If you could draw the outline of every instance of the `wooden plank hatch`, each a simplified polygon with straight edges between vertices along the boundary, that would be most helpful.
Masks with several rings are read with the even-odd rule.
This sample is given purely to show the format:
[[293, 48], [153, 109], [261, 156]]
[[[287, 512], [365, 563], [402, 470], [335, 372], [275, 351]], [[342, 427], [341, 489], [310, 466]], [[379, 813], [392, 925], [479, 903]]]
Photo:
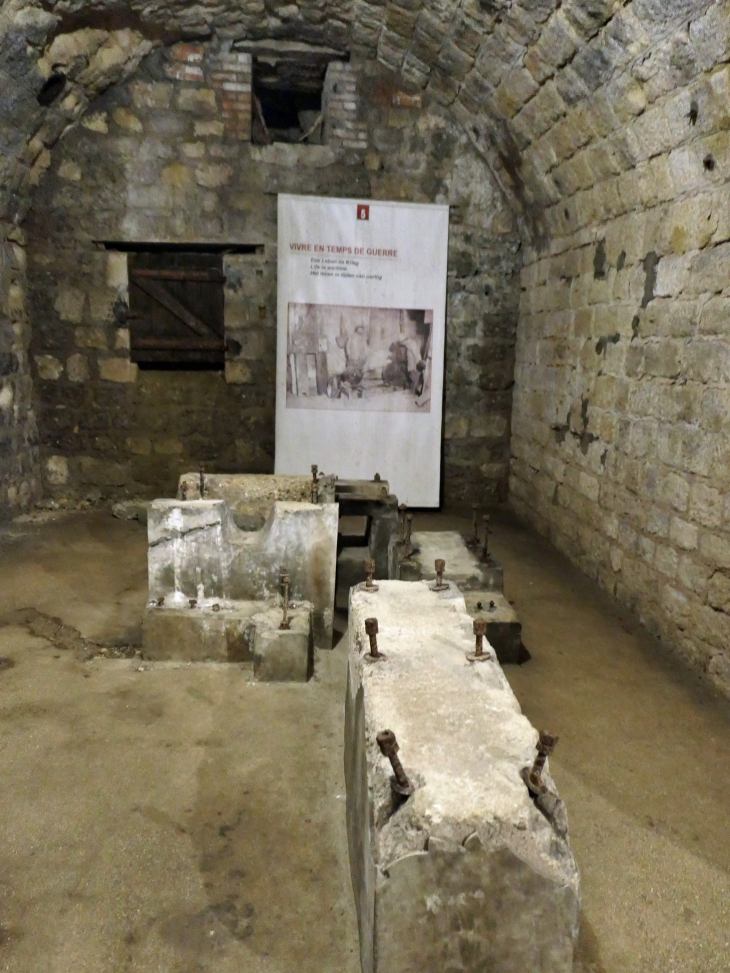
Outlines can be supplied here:
[[131, 361], [145, 365], [185, 365], [223, 368], [225, 356], [223, 271], [221, 254], [177, 251], [129, 252], [128, 259], [130, 312], [129, 316]]

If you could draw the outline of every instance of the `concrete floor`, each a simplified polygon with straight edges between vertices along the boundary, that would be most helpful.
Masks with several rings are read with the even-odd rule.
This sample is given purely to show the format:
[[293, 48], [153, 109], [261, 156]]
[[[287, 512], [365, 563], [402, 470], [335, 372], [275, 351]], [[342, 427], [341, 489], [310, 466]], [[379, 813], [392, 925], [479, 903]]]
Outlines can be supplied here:
[[[137, 659], [86, 659], [98, 647], [136, 644], [147, 586], [145, 529], [102, 513], [64, 514], [40, 524], [17, 524], [0, 538], [0, 654], [15, 664], [0, 671], [0, 970], [14, 973], [95, 973], [126, 970], [143, 973], [357, 973], [357, 944], [346, 851], [342, 770], [343, 649], [319, 655], [317, 679], [306, 686], [252, 684], [247, 671], [223, 666], [144, 665]], [[569, 809], [572, 843], [582, 872], [584, 911], [575, 973], [728, 973], [730, 956], [730, 705], [674, 660], [543, 541], [506, 518], [499, 518], [492, 545], [505, 564], [506, 591], [520, 614], [531, 662], [505, 670], [529, 718], [562, 738], [550, 765]], [[416, 515], [415, 529], [449, 529], [467, 522], [436, 515]]]

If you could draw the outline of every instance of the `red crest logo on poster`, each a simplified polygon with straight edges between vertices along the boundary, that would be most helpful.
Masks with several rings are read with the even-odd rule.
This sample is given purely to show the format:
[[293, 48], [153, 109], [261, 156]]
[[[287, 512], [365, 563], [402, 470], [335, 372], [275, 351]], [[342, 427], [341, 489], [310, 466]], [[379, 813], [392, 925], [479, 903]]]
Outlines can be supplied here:
[[357, 220], [369, 220], [369, 205], [363, 204], [358, 204], [357, 209]]

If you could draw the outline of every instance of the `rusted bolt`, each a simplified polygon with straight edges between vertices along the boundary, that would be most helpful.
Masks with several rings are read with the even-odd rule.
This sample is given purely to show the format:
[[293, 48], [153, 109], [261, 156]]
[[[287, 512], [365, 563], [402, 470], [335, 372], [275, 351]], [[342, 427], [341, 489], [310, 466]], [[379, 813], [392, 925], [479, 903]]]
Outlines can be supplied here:
[[559, 738], [541, 730], [539, 733], [539, 739], [536, 747], [538, 752], [528, 778], [528, 785], [534, 792], [539, 793], [545, 790], [545, 786], [541, 779], [543, 770], [547, 759], [553, 751], [557, 743]]
[[489, 655], [484, 654], [483, 644], [483, 640], [486, 635], [487, 629], [487, 623], [485, 619], [474, 619], [473, 624], [473, 632], [475, 636], [475, 651], [467, 656], [470, 661], [486, 661], [490, 659]]
[[193, 598], [189, 599], [189, 607], [192, 609], [196, 607], [197, 605], [197, 599]]
[[282, 620], [279, 626], [280, 630], [289, 630], [291, 626], [288, 613], [289, 603], [290, 578], [288, 574], [284, 572], [280, 575], [280, 583], [282, 590], [282, 607], [283, 613]]
[[379, 651], [377, 643], [378, 626], [378, 622], [376, 618], [369, 618], [365, 620], [365, 631], [368, 636], [370, 645], [370, 658], [376, 660], [381, 660], [387, 657]]
[[366, 575], [365, 590], [373, 592], [379, 590], [379, 586], [373, 583], [373, 578], [375, 570], [375, 561], [372, 559], [366, 559], [363, 561], [363, 565]]
[[414, 790], [397, 755], [399, 748], [395, 734], [390, 730], [385, 730], [378, 733], [376, 738], [380, 751], [390, 762], [394, 775], [391, 779], [391, 786], [394, 793], [400, 797], [409, 797]]
[[490, 523], [490, 516], [486, 514], [482, 517], [484, 529], [484, 541], [481, 556], [484, 561], [488, 560], [489, 556], [489, 545]]
[[472, 536], [467, 542], [468, 547], [478, 548], [479, 544], [478, 523], [478, 505], [473, 503], [472, 508], [473, 513], [472, 524]]
[[405, 504], [401, 503], [398, 508], [399, 516], [400, 535], [401, 541], [405, 541], [406, 520], [406, 516], [407, 508]]
[[379, 482], [381, 481], [381, 477], [379, 473], [376, 472], [374, 476], [374, 480], [375, 482]]
[[203, 463], [200, 463], [199, 468], [199, 486], [200, 498], [203, 499], [205, 495], [205, 467]]
[[220, 604], [216, 603], [212, 605], [212, 611], [218, 613], [216, 612], [220, 612], [221, 609]]
[[158, 597], [156, 603], [158, 607], [162, 607], [164, 604], [165, 598], [166, 597], [162, 596]]
[[405, 556], [407, 557], [412, 553], [411, 542], [412, 522], [413, 518], [411, 514], [407, 514], [405, 519], [406, 523], [404, 539], [405, 551]]
[[314, 463], [311, 467], [312, 476], [311, 493], [311, 501], [314, 505], [318, 503], [318, 466]]
[[490, 600], [488, 609], [491, 613], [492, 612], [496, 610], [496, 605], [494, 601]]
[[443, 573], [445, 569], [445, 560], [441, 559], [435, 559], [435, 570], [436, 578], [435, 583], [430, 590], [437, 591], [447, 590], [449, 587], [448, 583], [443, 583]]

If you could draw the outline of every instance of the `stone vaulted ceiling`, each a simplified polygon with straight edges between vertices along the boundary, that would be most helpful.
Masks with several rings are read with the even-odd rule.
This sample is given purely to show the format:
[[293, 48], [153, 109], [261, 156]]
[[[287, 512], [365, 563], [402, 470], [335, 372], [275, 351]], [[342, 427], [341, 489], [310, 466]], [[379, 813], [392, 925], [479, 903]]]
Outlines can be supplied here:
[[[421, 0], [277, 3], [225, 0], [140, 0], [128, 4], [110, 0], [64, 0], [44, 3], [6, 0], [0, 15], [2, 46], [3, 183], [13, 200], [5, 208], [4, 218], [22, 218], [23, 195], [37, 180], [32, 171], [39, 158], [102, 90], [133, 73], [140, 61], [154, 46], [183, 37], [218, 37], [223, 45], [259, 38], [295, 40], [348, 52], [355, 58], [375, 58], [400, 73], [407, 84], [426, 91], [454, 112], [516, 206], [528, 238], [538, 243], [582, 217], [580, 210], [590, 203], [581, 197], [595, 184], [629, 170], [660, 152], [668, 120], [647, 109], [668, 93], [682, 87], [721, 58], [728, 47], [728, 5], [707, 0], [566, 0]], [[71, 81], [63, 101], [53, 112], [39, 108], [35, 95], [56, 64]], [[632, 124], [640, 116], [646, 116], [644, 127]]]

